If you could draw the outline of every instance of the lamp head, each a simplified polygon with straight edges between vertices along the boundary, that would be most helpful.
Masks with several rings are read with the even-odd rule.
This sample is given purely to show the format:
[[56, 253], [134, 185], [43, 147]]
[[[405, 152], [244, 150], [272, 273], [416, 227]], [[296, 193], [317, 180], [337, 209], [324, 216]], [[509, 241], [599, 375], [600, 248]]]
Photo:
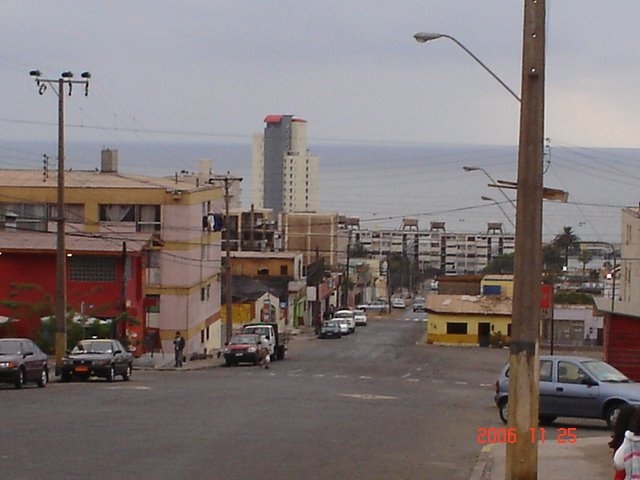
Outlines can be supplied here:
[[424, 43], [428, 41], [438, 39], [444, 36], [443, 35], [438, 33], [437, 33], [419, 32], [413, 35], [416, 41], [420, 43]]
[[494, 202], [496, 201], [492, 198], [485, 196], [481, 196], [481, 199], [484, 201], [490, 201]]
[[81, 74], [81, 78], [88, 79], [92, 78], [91, 77], [91, 73], [87, 71], [86, 71]]
[[70, 71], [66, 71], [61, 74], [61, 77], [67, 79], [73, 78], [73, 73]]
[[41, 71], [39, 70], [31, 70], [29, 73], [30, 76], [38, 77], [41, 76]]
[[465, 172], [475, 171], [480, 170], [478, 167], [468, 166], [464, 166], [462, 167]]

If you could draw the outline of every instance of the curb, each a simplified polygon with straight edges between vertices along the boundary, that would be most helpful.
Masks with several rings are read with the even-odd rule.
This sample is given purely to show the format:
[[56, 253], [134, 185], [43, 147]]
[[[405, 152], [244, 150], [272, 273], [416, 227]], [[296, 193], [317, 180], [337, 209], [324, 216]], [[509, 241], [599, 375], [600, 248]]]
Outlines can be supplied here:
[[487, 480], [491, 478], [491, 473], [493, 466], [493, 460], [492, 449], [495, 444], [490, 444], [483, 447], [477, 458], [471, 473], [469, 480]]

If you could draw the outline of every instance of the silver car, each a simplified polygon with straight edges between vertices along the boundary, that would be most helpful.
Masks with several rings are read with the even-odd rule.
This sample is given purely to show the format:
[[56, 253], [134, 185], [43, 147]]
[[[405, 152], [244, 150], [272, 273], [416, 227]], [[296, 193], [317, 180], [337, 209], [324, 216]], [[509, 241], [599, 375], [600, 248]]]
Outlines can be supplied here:
[[[605, 420], [610, 429], [615, 423], [620, 407], [627, 404], [636, 406], [640, 405], [640, 383], [634, 382], [612, 366], [603, 361], [585, 357], [573, 356], [548, 355], [540, 357], [539, 408], [539, 419], [541, 424], [551, 423], [558, 417], [575, 417]], [[508, 411], [508, 396], [509, 364], [502, 369], [496, 384], [495, 402], [499, 409], [500, 418], [506, 423]]]

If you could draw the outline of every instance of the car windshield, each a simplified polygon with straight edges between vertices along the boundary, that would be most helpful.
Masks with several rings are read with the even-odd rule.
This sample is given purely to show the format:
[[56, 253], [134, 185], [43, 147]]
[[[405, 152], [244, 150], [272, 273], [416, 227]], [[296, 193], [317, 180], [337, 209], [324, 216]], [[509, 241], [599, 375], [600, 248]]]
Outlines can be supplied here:
[[19, 341], [9, 340], [5, 340], [0, 342], [0, 355], [6, 355], [21, 354], [21, 344]]
[[263, 336], [269, 337], [271, 332], [271, 331], [270, 327], [250, 327], [246, 329], [250, 331], [250, 332], [258, 335]]
[[232, 337], [229, 343], [232, 345], [240, 345], [255, 344], [256, 342], [256, 337], [253, 335], [241, 335], [243, 336], [238, 336]]
[[352, 317], [353, 315], [353, 313], [349, 311], [339, 311], [334, 314], [334, 317], [340, 319], [347, 319]]
[[618, 383], [626, 383], [630, 382], [629, 378], [612, 366], [605, 362], [601, 361], [597, 361], [585, 361], [580, 364], [598, 380], [603, 382]]
[[112, 353], [112, 347], [111, 342], [89, 341], [80, 341], [74, 348], [71, 353], [74, 354], [82, 354], [105, 353]]

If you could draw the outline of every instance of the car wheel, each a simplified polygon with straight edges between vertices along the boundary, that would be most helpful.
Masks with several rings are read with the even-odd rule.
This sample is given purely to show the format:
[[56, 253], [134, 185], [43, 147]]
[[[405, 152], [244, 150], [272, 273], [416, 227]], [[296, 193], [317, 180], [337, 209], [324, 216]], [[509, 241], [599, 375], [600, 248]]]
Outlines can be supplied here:
[[539, 424], [544, 426], [549, 425], [555, 421], [557, 417], [555, 416], [540, 416], [539, 419]]
[[122, 375], [123, 380], [125, 381], [129, 381], [132, 373], [132, 367], [129, 363], [126, 368], [124, 373]]
[[48, 372], [46, 368], [43, 368], [41, 374], [41, 375], [37, 382], [37, 386], [41, 388], [45, 387], [48, 382]]
[[506, 424], [508, 421], [508, 399], [506, 398], [500, 402], [499, 407], [499, 414], [502, 421]]
[[115, 370], [115, 366], [113, 365], [111, 365], [108, 373], [106, 379], [109, 382], [114, 382], [115, 380], [116, 375]]
[[623, 403], [615, 403], [608, 406], [605, 413], [605, 420], [609, 428], [613, 430], [621, 407], [625, 404]]
[[21, 389], [24, 384], [25, 374], [24, 376], [24, 371], [21, 367], [18, 370], [18, 376], [15, 381], [14, 385], [16, 389]]

